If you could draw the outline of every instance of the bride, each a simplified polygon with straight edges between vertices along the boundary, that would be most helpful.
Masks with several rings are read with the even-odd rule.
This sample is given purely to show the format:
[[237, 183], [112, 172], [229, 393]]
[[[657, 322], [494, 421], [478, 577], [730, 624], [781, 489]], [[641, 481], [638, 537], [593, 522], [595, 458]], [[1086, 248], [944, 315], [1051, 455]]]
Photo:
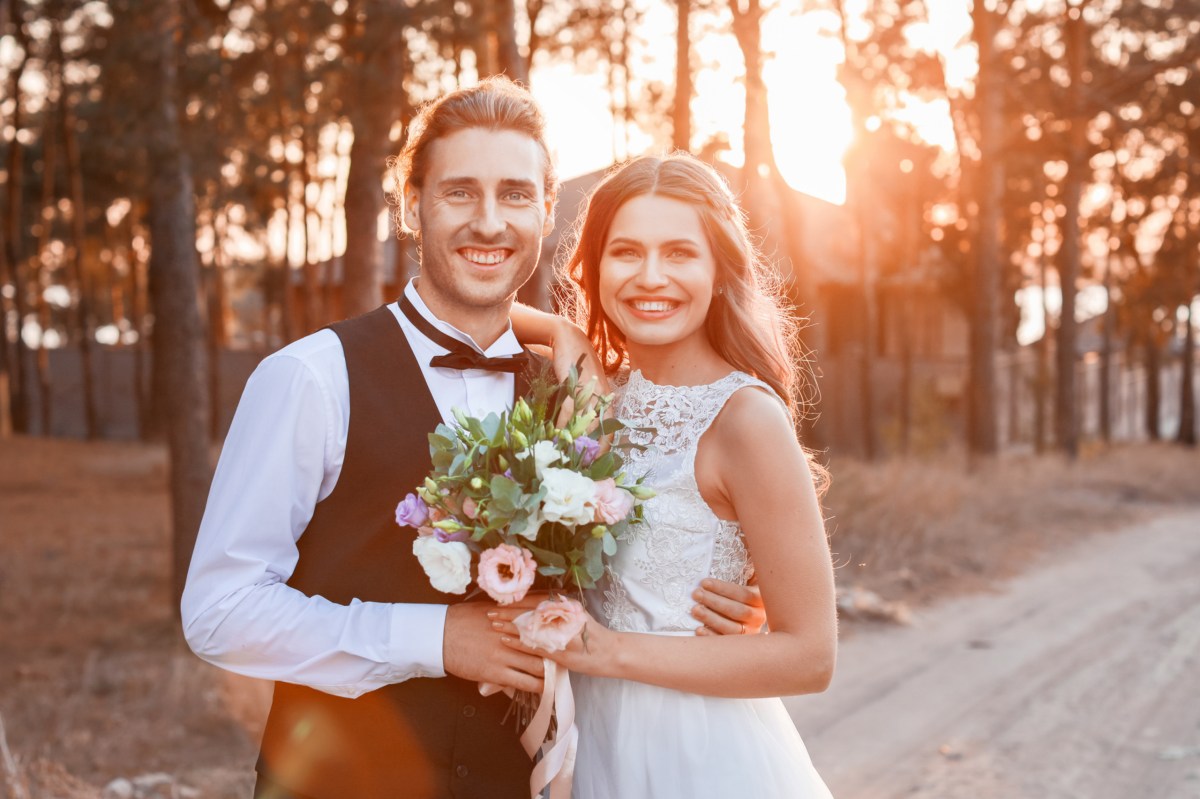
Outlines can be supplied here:
[[[795, 438], [800, 401], [793, 331], [767, 278], [766, 266], [747, 235], [743, 213], [715, 170], [688, 155], [639, 158], [610, 173], [591, 195], [568, 270], [578, 289], [575, 305], [581, 322], [609, 374], [629, 372], [618, 388], [616, 414], [628, 424], [628, 441], [646, 447], [630, 451], [626, 467], [656, 489], [657, 496], [645, 504], [645, 521], [628, 532], [600, 585], [586, 597], [591, 616], [584, 637], [551, 658], [571, 670], [580, 734], [574, 784], [574, 799], [777, 797], [830, 797], [779, 697], [823, 691], [830, 683], [836, 655], [836, 618], [832, 567], [814, 477], [821, 472]], [[768, 635], [698, 635], [691, 591], [704, 577], [744, 584], [757, 580], [771, 626]], [[508, 609], [495, 623], [509, 646], [524, 650], [510, 621], [521, 611]]]

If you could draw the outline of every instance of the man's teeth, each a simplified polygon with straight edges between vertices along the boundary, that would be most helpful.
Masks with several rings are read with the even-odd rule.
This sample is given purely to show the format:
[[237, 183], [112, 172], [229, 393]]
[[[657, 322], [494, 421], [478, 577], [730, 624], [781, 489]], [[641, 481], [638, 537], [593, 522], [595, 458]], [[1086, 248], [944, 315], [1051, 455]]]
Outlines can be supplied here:
[[647, 312], [663, 312], [671, 310], [676, 306], [676, 303], [669, 301], [633, 301], [632, 304], [636, 310]]
[[465, 249], [460, 251], [460, 254], [467, 260], [480, 265], [493, 265], [498, 264], [504, 260], [507, 256], [507, 251], [503, 250], [487, 251]]

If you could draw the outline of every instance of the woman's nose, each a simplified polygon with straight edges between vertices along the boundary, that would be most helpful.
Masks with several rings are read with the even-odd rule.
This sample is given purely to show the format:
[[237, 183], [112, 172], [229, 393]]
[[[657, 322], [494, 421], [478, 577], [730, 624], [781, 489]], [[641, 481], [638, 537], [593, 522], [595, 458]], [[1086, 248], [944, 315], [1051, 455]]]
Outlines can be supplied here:
[[666, 285], [668, 281], [659, 258], [656, 253], [650, 253], [643, 259], [637, 275], [637, 285], [648, 288], [654, 288]]

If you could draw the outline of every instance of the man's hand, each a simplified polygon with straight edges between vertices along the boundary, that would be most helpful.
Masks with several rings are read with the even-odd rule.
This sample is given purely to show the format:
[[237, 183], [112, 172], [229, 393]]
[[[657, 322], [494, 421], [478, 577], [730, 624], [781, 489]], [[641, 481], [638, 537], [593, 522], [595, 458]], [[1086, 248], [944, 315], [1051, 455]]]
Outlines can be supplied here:
[[692, 608], [692, 615], [705, 625], [697, 630], [697, 635], [755, 634], [761, 631], [767, 619], [759, 588], [755, 585], [742, 586], [709, 578], [701, 581], [701, 585], [692, 594], [698, 604]]
[[501, 636], [493, 627], [487, 612], [496, 610], [496, 606], [488, 602], [468, 602], [449, 605], [446, 617], [443, 647], [443, 666], [447, 673], [465, 679], [538, 694], [542, 692], [543, 662], [541, 658], [503, 646]]

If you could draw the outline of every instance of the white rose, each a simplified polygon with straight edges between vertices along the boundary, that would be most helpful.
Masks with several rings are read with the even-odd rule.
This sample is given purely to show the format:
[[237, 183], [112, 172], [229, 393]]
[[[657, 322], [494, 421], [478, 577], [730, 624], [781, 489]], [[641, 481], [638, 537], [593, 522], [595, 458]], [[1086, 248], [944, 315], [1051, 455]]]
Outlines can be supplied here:
[[568, 525], [579, 525], [591, 523], [593, 519], [593, 510], [590, 503], [595, 493], [595, 483], [589, 478], [571, 470], [555, 468], [546, 468], [542, 480], [542, 486], [547, 492], [542, 504], [541, 517], [547, 521], [558, 522]]
[[535, 464], [535, 468], [536, 474], [539, 479], [543, 479], [545, 469], [550, 466], [561, 461], [562, 456], [552, 441], [547, 440], [543, 440], [536, 443], [532, 448]]
[[441, 542], [434, 536], [422, 536], [413, 540], [413, 551], [434, 588], [445, 593], [464, 594], [471, 580], [471, 552], [465, 543], [457, 541]]

